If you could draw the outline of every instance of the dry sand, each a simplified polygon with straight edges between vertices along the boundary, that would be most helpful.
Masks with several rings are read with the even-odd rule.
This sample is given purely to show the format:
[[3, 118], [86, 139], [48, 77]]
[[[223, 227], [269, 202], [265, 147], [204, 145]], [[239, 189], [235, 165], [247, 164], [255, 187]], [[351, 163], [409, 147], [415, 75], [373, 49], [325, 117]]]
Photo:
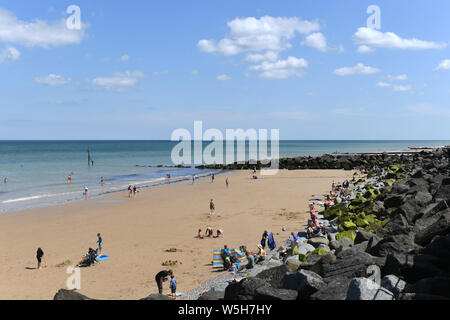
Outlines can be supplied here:
[[[244, 245], [254, 251], [265, 228], [274, 234], [279, 245], [287, 239], [291, 231], [298, 231], [303, 228], [308, 218], [308, 203], [312, 195], [327, 193], [333, 180], [340, 181], [352, 177], [353, 172], [338, 170], [302, 170], [298, 171], [281, 171], [275, 176], [265, 176], [253, 181], [250, 172], [238, 172], [217, 176], [214, 183], [207, 179], [200, 180], [195, 185], [177, 184], [141, 190], [136, 198], [128, 199], [127, 193], [117, 193], [104, 198], [60, 206], [37, 209], [0, 215], [0, 299], [51, 299], [58, 290], [66, 287], [66, 269], [69, 262], [76, 263], [86, 252], [89, 247], [96, 248], [96, 233], [101, 232], [104, 243], [103, 253], [110, 255], [110, 260], [98, 264], [93, 267], [81, 269], [81, 293], [96, 299], [139, 299], [157, 291], [154, 277], [157, 272], [168, 268], [161, 265], [167, 260], [178, 261], [178, 265], [172, 267], [178, 283], [178, 291], [186, 293], [208, 279], [217, 275], [211, 265], [212, 249], [221, 249], [226, 243], [230, 248]], [[225, 238], [200, 240], [195, 238], [199, 227], [204, 232], [207, 226], [224, 229]], [[33, 270], [36, 266], [36, 251], [39, 246], [44, 249], [47, 267], [40, 270]], [[216, 206], [216, 216], [209, 218], [209, 202], [212, 197]], [[230, 187], [226, 189], [225, 182], [227, 175], [230, 179]], [[168, 281], [164, 285], [164, 293], [169, 293]], [[171, 248], [176, 248], [178, 252], [165, 252]], [[282, 232], [282, 226], [287, 226], [287, 232]]]

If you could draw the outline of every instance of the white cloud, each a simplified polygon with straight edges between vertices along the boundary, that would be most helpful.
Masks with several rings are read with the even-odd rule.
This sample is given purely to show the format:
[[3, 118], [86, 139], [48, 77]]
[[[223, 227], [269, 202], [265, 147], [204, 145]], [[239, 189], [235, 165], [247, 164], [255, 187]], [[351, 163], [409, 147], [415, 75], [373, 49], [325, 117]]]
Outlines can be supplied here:
[[388, 79], [391, 81], [404, 81], [408, 79], [408, 76], [406, 74], [402, 74], [397, 76], [388, 75]]
[[277, 59], [278, 58], [278, 54], [277, 53], [272, 51], [269, 51], [264, 54], [249, 54], [247, 55], [245, 60], [253, 63], [257, 63], [263, 61], [273, 61]]
[[301, 20], [295, 17], [291, 18], [264, 16], [260, 18], [249, 17], [245, 18], [237, 18], [227, 23], [230, 30], [230, 35], [217, 42], [214, 40], [200, 40], [197, 45], [200, 50], [209, 53], [216, 52], [225, 55], [234, 55], [248, 51], [270, 51], [279, 52], [291, 47], [289, 40], [293, 38], [297, 33], [303, 34], [307, 34], [320, 30], [320, 25], [314, 21]]
[[389, 83], [383, 82], [378, 82], [377, 86], [378, 85], [380, 87], [390, 87], [393, 86]]
[[385, 48], [411, 50], [439, 49], [446, 47], [446, 43], [438, 43], [429, 41], [425, 41], [414, 38], [412, 39], [405, 39], [400, 37], [392, 32], [388, 32], [384, 33], [377, 30], [371, 28], [363, 27], [364, 28], [359, 28], [353, 37], [354, 41], [359, 44], [374, 47]]
[[217, 76], [217, 78], [215, 79], [223, 81], [230, 80], [231, 80], [231, 77], [225, 74], [224, 74]]
[[265, 61], [259, 65], [253, 66], [250, 67], [250, 70], [261, 71], [260, 77], [267, 78], [279, 79], [283, 79], [288, 78], [294, 76], [299, 76], [304, 73], [303, 68], [308, 67], [308, 63], [306, 59], [293, 57], [292, 56], [284, 60], [279, 60], [275, 62], [271, 62]]
[[306, 39], [301, 43], [302, 45], [312, 47], [317, 49], [320, 51], [325, 52], [327, 49], [327, 42], [326, 38], [322, 33], [318, 32], [316, 33], [310, 34], [310, 35], [306, 37]]
[[15, 61], [19, 59], [21, 54], [20, 51], [13, 47], [9, 46], [6, 47], [6, 48], [0, 51], [0, 63], [7, 61]]
[[446, 59], [442, 61], [436, 69], [437, 70], [449, 70], [450, 68], [450, 59]]
[[362, 54], [369, 53], [373, 52], [374, 50], [374, 49], [366, 45], [361, 45], [360, 47], [359, 45], [357, 52]]
[[68, 83], [72, 80], [68, 78], [64, 78], [63, 76], [54, 74], [50, 74], [47, 76], [43, 77], [39, 77], [35, 78], [35, 82], [41, 84], [50, 86], [63, 85]]
[[412, 89], [413, 88], [409, 85], [395, 85], [394, 87], [393, 85], [393, 90], [396, 91], [411, 91]]
[[334, 74], [341, 76], [355, 75], [360, 74], [368, 75], [369, 74], [374, 74], [380, 72], [380, 70], [376, 68], [368, 66], [363, 65], [362, 63], [358, 63], [356, 66], [352, 67], [345, 67], [334, 70]]
[[128, 71], [123, 73], [118, 72], [112, 77], [99, 77], [92, 80], [92, 82], [94, 85], [110, 89], [115, 88], [124, 88], [131, 87], [137, 84], [140, 78], [144, 77], [144, 73], [140, 72], [141, 71], [131, 72]]
[[45, 48], [51, 47], [62, 46], [72, 44], [77, 44], [81, 42], [84, 36], [84, 31], [85, 27], [83, 24], [81, 30], [71, 30], [67, 28], [65, 19], [61, 19], [61, 20], [52, 24], [38, 19], [31, 22], [21, 21], [11, 12], [4, 9], [0, 8], [0, 42], [23, 45], [30, 47], [37, 46]]
[[130, 60], [130, 56], [128, 54], [124, 54], [120, 59], [121, 61], [125, 62]]
[[192, 72], [193, 75], [198, 75], [199, 73], [199, 71], [195, 69], [193, 69]]

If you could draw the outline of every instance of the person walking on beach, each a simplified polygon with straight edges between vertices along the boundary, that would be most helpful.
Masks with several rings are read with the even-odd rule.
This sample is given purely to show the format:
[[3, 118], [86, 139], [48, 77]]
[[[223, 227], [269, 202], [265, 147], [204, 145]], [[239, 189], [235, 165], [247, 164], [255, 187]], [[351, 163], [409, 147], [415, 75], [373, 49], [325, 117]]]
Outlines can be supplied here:
[[5, 185], [6, 183], [7, 185], [7, 177], [5, 177], [3, 181]]
[[84, 187], [84, 192], [85, 200], [89, 199], [88, 198], [88, 187], [86, 184]]
[[36, 254], [37, 262], [38, 260], [37, 268], [38, 270], [41, 269], [41, 265], [43, 257], [44, 257], [44, 253], [42, 249], [40, 248], [39, 247]]
[[167, 174], [167, 178], [168, 184], [170, 184], [171, 176], [170, 174]]
[[265, 250], [266, 245], [269, 235], [267, 230], [265, 230], [262, 236], [261, 245], [263, 250], [264, 248]]
[[130, 184], [128, 188], [129, 198], [131, 198], [132, 192], [133, 192], [132, 187]]
[[214, 215], [215, 211], [215, 206], [212, 198], [210, 201], [210, 217]]
[[226, 186], [228, 189], [229, 185], [229, 179], [227, 176], [226, 181]]
[[98, 249], [98, 253], [100, 253], [101, 255], [103, 245], [103, 241], [100, 233], [97, 234], [98, 240], [97, 239]]
[[72, 180], [72, 178], [70, 174], [67, 179], [68, 179], [67, 183], [70, 184], [71, 184]]
[[104, 184], [104, 179], [102, 175], [101, 180], [101, 185], [103, 188]]
[[195, 182], [195, 175], [193, 175], [192, 178], [192, 184], [196, 183]]
[[137, 187], [135, 186], [133, 186], [133, 193], [134, 197], [136, 197], [137, 191]]
[[169, 279], [166, 277], [174, 275], [172, 270], [162, 270], [164, 271], [160, 271], [155, 277], [155, 280], [157, 284], [159, 294], [162, 294], [163, 292], [163, 282], [167, 281]]
[[215, 177], [215, 176], [213, 173], [211, 177], [212, 181], [210, 182], [214, 183]]

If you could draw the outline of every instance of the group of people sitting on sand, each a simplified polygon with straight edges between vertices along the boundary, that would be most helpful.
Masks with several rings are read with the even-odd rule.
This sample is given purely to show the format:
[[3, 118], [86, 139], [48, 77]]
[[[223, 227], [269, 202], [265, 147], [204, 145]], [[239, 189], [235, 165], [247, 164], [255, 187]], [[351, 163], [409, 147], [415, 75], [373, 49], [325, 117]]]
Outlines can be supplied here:
[[211, 227], [207, 227], [205, 231], [205, 235], [203, 235], [202, 230], [203, 229], [199, 229], [198, 232], [197, 238], [199, 239], [210, 238], [215, 238], [224, 237], [224, 233], [222, 229], [217, 229], [215, 237], [214, 234], [214, 229]]
[[256, 254], [247, 250], [246, 246], [241, 246], [239, 250], [245, 254], [247, 261], [247, 265], [241, 265], [236, 257], [232, 257], [230, 249], [225, 245], [221, 253], [222, 258], [224, 262], [224, 270], [227, 270], [236, 273], [245, 269], [250, 269], [254, 268], [255, 264], [261, 263], [265, 260], [266, 256], [266, 252], [263, 248], [261, 244], [257, 245], [258, 250]]

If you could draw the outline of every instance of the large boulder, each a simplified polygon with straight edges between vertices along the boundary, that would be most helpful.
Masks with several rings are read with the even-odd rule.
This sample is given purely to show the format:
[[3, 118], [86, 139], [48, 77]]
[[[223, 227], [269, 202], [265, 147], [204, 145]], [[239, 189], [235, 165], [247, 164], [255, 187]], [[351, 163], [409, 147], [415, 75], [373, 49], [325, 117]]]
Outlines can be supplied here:
[[322, 288], [318, 291], [310, 296], [310, 300], [319, 300], [324, 301], [345, 300], [348, 287], [351, 279], [345, 277], [341, 278], [337, 277], [337, 278], [330, 279], [326, 286]]
[[173, 299], [166, 295], [160, 294], [150, 294], [150, 295], [146, 297], [141, 299], [142, 300], [173, 300]]
[[446, 235], [450, 233], [450, 209], [446, 209], [442, 214], [438, 220], [434, 223], [426, 228], [417, 232], [415, 236], [415, 242], [420, 245], [425, 246], [436, 236]]
[[412, 293], [421, 294], [434, 295], [444, 297], [450, 299], [450, 277], [437, 277], [421, 279], [416, 283], [412, 285], [408, 285], [405, 290], [405, 293]]
[[317, 274], [311, 271], [305, 270], [301, 270], [294, 273], [288, 273], [283, 280], [283, 288], [287, 289], [296, 290], [298, 291], [298, 299], [306, 299], [326, 285], [322, 278]]
[[207, 301], [211, 301], [224, 300], [225, 295], [225, 291], [208, 291], [199, 297], [198, 300]]
[[375, 256], [384, 257], [392, 253], [407, 253], [416, 248], [414, 241], [414, 234], [401, 234], [390, 236], [385, 237], [374, 246], [370, 248], [370, 254]]
[[376, 259], [370, 255], [364, 252], [361, 252], [352, 248], [343, 251], [337, 254], [336, 260], [323, 258], [314, 266], [310, 269], [323, 277], [325, 281], [327, 281], [332, 278], [350, 278], [363, 277], [367, 276], [367, 267], [376, 263]]
[[295, 290], [283, 289], [278, 289], [265, 285], [267, 286], [263, 286], [256, 289], [256, 293], [254, 299], [257, 300], [297, 300], [298, 294], [299, 293]]
[[421, 279], [435, 276], [444, 275], [446, 274], [445, 265], [440, 259], [430, 255], [425, 255], [391, 254], [386, 257], [386, 262], [382, 270], [383, 275], [389, 275], [391, 274], [400, 277], [409, 283], [415, 283]]
[[356, 236], [354, 244], [356, 244], [355, 245], [363, 242], [368, 241], [373, 237], [380, 239], [374, 234], [369, 232], [361, 231], [363, 230], [359, 230], [357, 231], [356, 232]]
[[54, 300], [95, 300], [90, 298], [79, 293], [74, 290], [70, 290], [60, 289], [55, 295], [53, 299]]
[[224, 300], [253, 300], [256, 293], [256, 289], [262, 286], [266, 286], [270, 285], [264, 280], [256, 277], [250, 277], [242, 280], [236, 283], [231, 283], [226, 287], [224, 296]]
[[438, 236], [434, 238], [433, 239], [425, 248], [421, 250], [421, 253], [434, 256], [440, 259], [441, 259], [442, 262], [446, 264], [448, 269], [450, 270], [450, 234], [449, 234], [445, 236]]
[[315, 247], [310, 244], [304, 243], [300, 243], [298, 247], [299, 254], [301, 254], [305, 255], [310, 252], [314, 251]]
[[290, 269], [290, 271], [296, 271], [299, 269], [301, 262], [299, 258], [299, 255], [295, 255], [293, 256], [289, 256], [291, 257], [287, 258], [285, 263]]
[[381, 286], [394, 294], [395, 297], [397, 297], [404, 291], [406, 286], [408, 285], [406, 282], [394, 275], [387, 275], [381, 279]]
[[450, 178], [444, 178], [441, 183], [441, 184], [433, 196], [434, 200], [450, 200]]
[[395, 300], [393, 293], [382, 287], [371, 280], [366, 278], [355, 278], [351, 280], [348, 288], [346, 300]]
[[399, 207], [403, 204], [404, 200], [404, 197], [399, 195], [391, 195], [386, 198], [384, 202], [384, 206], [386, 209]]
[[262, 279], [268, 282], [272, 287], [276, 288], [280, 288], [281, 286], [282, 280], [287, 272], [291, 272], [291, 271], [288, 266], [284, 265], [281, 265], [281, 266], [273, 268], [268, 269], [261, 272], [255, 277], [261, 279]]
[[327, 238], [323, 237], [315, 237], [308, 239], [308, 244], [309, 244], [315, 247], [315, 248], [319, 247], [320, 244], [323, 244], [328, 246], [329, 242], [329, 240]]
[[414, 224], [416, 220], [422, 216], [421, 208], [413, 201], [408, 201], [400, 207], [396, 213], [397, 214], [402, 214], [406, 219], [409, 224]]

